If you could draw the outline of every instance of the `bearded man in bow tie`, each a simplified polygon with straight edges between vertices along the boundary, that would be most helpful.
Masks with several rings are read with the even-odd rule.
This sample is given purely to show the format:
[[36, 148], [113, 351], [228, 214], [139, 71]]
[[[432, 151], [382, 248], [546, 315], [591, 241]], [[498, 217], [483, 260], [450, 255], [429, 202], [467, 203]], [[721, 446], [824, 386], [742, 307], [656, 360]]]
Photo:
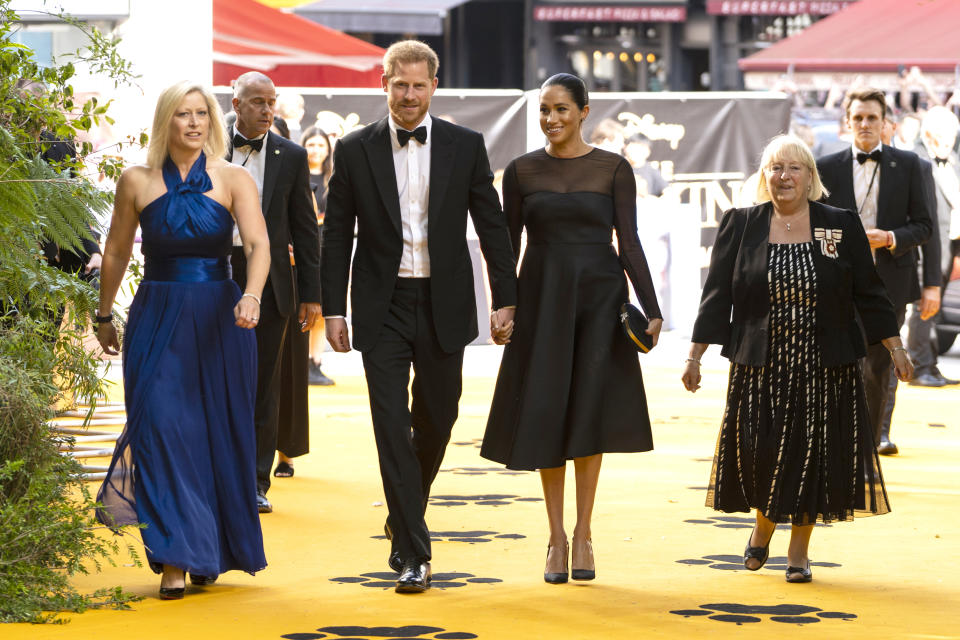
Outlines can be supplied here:
[[[385, 53], [382, 86], [387, 96], [389, 116], [341, 139], [336, 146], [322, 238], [322, 283], [327, 339], [337, 352], [350, 351], [350, 338], [345, 320], [348, 277], [352, 274], [352, 304], [353, 346], [362, 352], [381, 473], [389, 514], [384, 530], [391, 541], [390, 567], [398, 573], [397, 592], [426, 591], [431, 580], [431, 543], [424, 516], [431, 484], [438, 471], [458, 412], [464, 349], [478, 334], [473, 274], [466, 238], [468, 209], [486, 261], [493, 298], [491, 333], [502, 343], [511, 331], [516, 294], [515, 263], [505, 220], [493, 182], [482, 134], [429, 116], [430, 100], [437, 86], [438, 57], [427, 45], [412, 40], [393, 44]], [[411, 407], [408, 394], [411, 366], [414, 372]], [[354, 255], [354, 227], [358, 230]]]
[[[878, 273], [897, 314], [899, 327], [904, 323], [906, 304], [922, 298], [918, 272], [918, 247], [925, 243], [934, 229], [928, 189], [930, 183], [929, 168], [914, 153], [881, 144], [881, 132], [886, 112], [886, 101], [883, 91], [871, 88], [852, 90], [845, 99], [846, 120], [853, 137], [853, 147], [820, 158], [817, 163], [822, 182], [829, 191], [826, 203], [858, 214], [866, 231]], [[864, 384], [869, 414], [879, 453], [896, 453], [896, 446], [889, 440], [889, 426], [884, 433], [882, 425], [892, 367], [890, 355], [882, 344], [869, 345], [863, 365]], [[936, 287], [935, 292], [939, 300], [939, 283], [930, 283]]]
[[[297, 313], [300, 331], [307, 332], [319, 325], [322, 318], [320, 303], [319, 234], [309, 181], [309, 168], [305, 149], [270, 131], [276, 104], [276, 89], [270, 78], [258, 72], [247, 72], [235, 80], [232, 104], [237, 118], [228, 132], [229, 146], [226, 160], [243, 167], [252, 175], [257, 186], [270, 241], [271, 257], [270, 272], [260, 300], [260, 317], [256, 328], [258, 365], [254, 418], [257, 440], [257, 505], [260, 513], [272, 512], [273, 507], [265, 495], [270, 486], [270, 473], [277, 445], [281, 354], [289, 316]], [[232, 257], [233, 277], [243, 289], [246, 271], [245, 258], [236, 233]], [[288, 253], [288, 243], [293, 245], [298, 277], [295, 281]]]

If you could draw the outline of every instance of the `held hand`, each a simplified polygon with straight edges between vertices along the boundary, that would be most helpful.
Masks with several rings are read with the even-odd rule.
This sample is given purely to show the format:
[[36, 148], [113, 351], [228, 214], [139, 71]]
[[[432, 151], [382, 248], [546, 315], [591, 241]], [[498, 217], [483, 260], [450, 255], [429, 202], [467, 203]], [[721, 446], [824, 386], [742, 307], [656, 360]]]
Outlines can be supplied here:
[[313, 329], [318, 328], [323, 319], [321, 303], [316, 303], [305, 302], [300, 304], [299, 308], [298, 317], [301, 332], [306, 333]]
[[887, 247], [889, 238], [887, 230], [877, 229], [872, 229], [867, 231], [865, 231], [871, 248], [874, 249]]
[[258, 325], [260, 312], [260, 305], [255, 299], [249, 296], [242, 296], [234, 308], [235, 324], [241, 328], [254, 329]]
[[116, 328], [111, 322], [98, 323], [97, 330], [97, 338], [104, 352], [110, 355], [118, 355], [120, 348], [119, 340]]
[[514, 325], [515, 308], [501, 308], [491, 313], [491, 337], [495, 344], [502, 345], [509, 344]]
[[941, 302], [940, 286], [923, 287], [922, 295], [919, 306], [919, 310], [922, 320], [927, 320], [936, 314], [939, 310]]
[[896, 375], [898, 380], [906, 382], [912, 379], [914, 374], [914, 366], [906, 350], [900, 349], [895, 349], [891, 354]]
[[344, 353], [350, 351], [350, 340], [346, 320], [343, 318], [326, 318], [326, 336], [329, 343], [334, 351]]
[[655, 347], [658, 343], [659, 336], [662, 328], [663, 321], [659, 318], [649, 319], [647, 330], [644, 332], [653, 337], [653, 346]]
[[681, 378], [685, 388], [690, 392], [695, 393], [700, 388], [701, 376], [699, 363], [691, 360], [686, 362], [684, 370]]

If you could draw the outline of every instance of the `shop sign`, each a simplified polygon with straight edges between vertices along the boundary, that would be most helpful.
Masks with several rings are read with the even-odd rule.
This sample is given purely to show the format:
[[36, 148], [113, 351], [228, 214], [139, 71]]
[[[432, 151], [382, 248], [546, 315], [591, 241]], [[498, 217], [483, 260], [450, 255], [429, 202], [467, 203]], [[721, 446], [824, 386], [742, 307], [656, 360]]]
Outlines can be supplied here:
[[715, 15], [800, 15], [804, 14], [817, 15], [828, 15], [837, 12], [851, 4], [852, 0], [707, 0], [707, 13]]
[[686, 20], [686, 6], [598, 6], [594, 5], [552, 6], [539, 5], [534, 7], [533, 16], [535, 21], [566, 22], [682, 22]]

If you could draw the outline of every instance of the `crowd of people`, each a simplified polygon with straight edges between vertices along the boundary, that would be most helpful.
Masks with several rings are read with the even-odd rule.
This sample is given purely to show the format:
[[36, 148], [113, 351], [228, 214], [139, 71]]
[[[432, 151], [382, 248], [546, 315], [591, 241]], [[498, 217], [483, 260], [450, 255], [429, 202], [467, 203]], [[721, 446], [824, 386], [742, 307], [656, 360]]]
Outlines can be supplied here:
[[[330, 380], [320, 372], [321, 334], [336, 352], [361, 351], [388, 514], [384, 526], [397, 593], [419, 593], [430, 587], [432, 551], [425, 508], [459, 409], [464, 348], [479, 335], [474, 280], [467, 240], [468, 217], [480, 242], [491, 289], [490, 337], [504, 348], [480, 455], [511, 469], [540, 471], [549, 533], [544, 581], [595, 580], [591, 520], [603, 453], [650, 451], [654, 445], [637, 348], [621, 325], [629, 283], [644, 312], [649, 340], [655, 347], [663, 323], [654, 283], [637, 231], [638, 191], [663, 192], [663, 177], [646, 164], [650, 141], [623, 136], [614, 152], [583, 139], [591, 105], [583, 81], [567, 73], [553, 75], [539, 89], [539, 121], [547, 144], [508, 163], [497, 194], [482, 135], [429, 113], [440, 60], [426, 44], [403, 40], [386, 50], [382, 83], [390, 115], [332, 142], [323, 130], [309, 126], [294, 145], [283, 121], [276, 119], [277, 92], [268, 76], [250, 71], [236, 80], [229, 125], [209, 89], [186, 82], [169, 87], [158, 100], [146, 166], [129, 167], [118, 183], [113, 218], [103, 252], [97, 336], [106, 353], [121, 350], [111, 311], [140, 226], [146, 271], [130, 310], [122, 351], [128, 421], [99, 494], [101, 521], [109, 525], [140, 524], [150, 567], [162, 574], [160, 598], [183, 598], [186, 579], [204, 586], [228, 570], [258, 571], [266, 566], [258, 514], [271, 512], [270, 478], [293, 476], [293, 459], [309, 450], [306, 384]], [[813, 525], [890, 511], [877, 453], [890, 453], [889, 415], [893, 385], [925, 367], [930, 327], [911, 328], [910, 354], [899, 338], [907, 304], [917, 302], [921, 324], [936, 311], [948, 252], [957, 250], [948, 214], [958, 205], [954, 142], [923, 137], [931, 161], [881, 142], [887, 107], [884, 93], [864, 87], [848, 94], [844, 112], [852, 137], [848, 147], [817, 160], [807, 143], [795, 135], [779, 135], [766, 146], [756, 172], [756, 206], [727, 211], [720, 225], [681, 382], [689, 392], [700, 388], [700, 359], [709, 344], [719, 344], [732, 364], [706, 505], [724, 512], [756, 511], [756, 523], [742, 556], [747, 570], [763, 567], [777, 523], [792, 523], [786, 581], [810, 582], [809, 546]], [[576, 473], [576, 521], [568, 541], [563, 511], [565, 469], [571, 459]], [[941, 114], [944, 129], [957, 133], [956, 118]]]

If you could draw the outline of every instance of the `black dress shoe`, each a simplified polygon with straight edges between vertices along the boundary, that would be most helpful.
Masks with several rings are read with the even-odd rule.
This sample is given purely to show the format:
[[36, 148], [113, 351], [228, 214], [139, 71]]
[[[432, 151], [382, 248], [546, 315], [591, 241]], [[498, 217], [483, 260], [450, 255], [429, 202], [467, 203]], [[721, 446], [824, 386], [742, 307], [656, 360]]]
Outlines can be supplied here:
[[199, 586], [203, 586], [210, 585], [214, 584], [217, 579], [217, 576], [207, 576], [196, 574], [191, 573], [189, 576], [191, 584]]
[[159, 598], [162, 600], [174, 600], [183, 599], [185, 590], [184, 587], [172, 588], [160, 587], [159, 592]]
[[310, 361], [308, 372], [308, 384], [318, 386], [331, 386], [335, 385], [335, 381], [324, 374], [321, 369], [319, 364]]
[[272, 513], [273, 509], [272, 505], [263, 492], [258, 491], [256, 501], [257, 499], [257, 508], [259, 513]]
[[404, 564], [400, 555], [399, 551], [392, 551], [388, 559], [388, 564], [391, 570], [398, 574], [402, 573], [404, 568]]
[[898, 448], [896, 444], [885, 438], [882, 438], [877, 448], [878, 454], [883, 455], [894, 455], [898, 454]]
[[948, 384], [945, 378], [941, 376], [937, 376], [931, 373], [923, 373], [915, 376], [907, 383], [912, 386], [917, 386], [937, 388], [945, 386]]
[[425, 561], [424, 562], [414, 559], [405, 561], [400, 577], [397, 582], [395, 589], [396, 593], [420, 593], [425, 591], [429, 588], [432, 578], [432, 573], [430, 563]]

